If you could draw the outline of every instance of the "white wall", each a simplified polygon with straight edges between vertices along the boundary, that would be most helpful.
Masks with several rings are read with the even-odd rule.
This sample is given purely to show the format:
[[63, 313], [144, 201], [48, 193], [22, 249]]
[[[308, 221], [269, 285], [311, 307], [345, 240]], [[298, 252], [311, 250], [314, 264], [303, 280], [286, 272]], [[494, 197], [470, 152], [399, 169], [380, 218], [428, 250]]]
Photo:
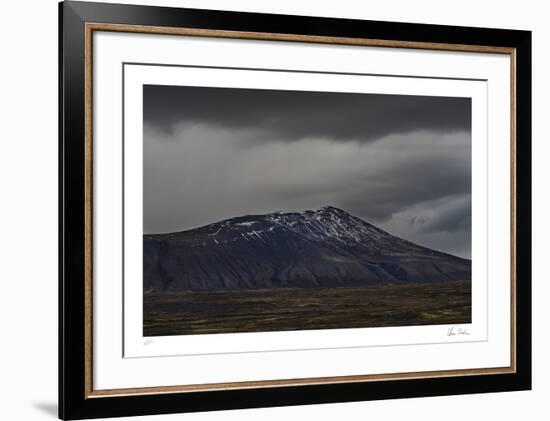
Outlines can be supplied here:
[[[55, 419], [57, 392], [57, 3], [53, 0], [2, 1], [0, 17], [0, 134], [0, 326], [3, 337], [0, 348], [0, 420], [39, 420]], [[550, 94], [550, 53], [550, 29], [545, 2], [540, 0], [498, 1], [463, 0], [457, 3], [432, 0], [394, 0], [363, 2], [348, 0], [328, 1], [294, 0], [260, 1], [246, 0], [188, 0], [141, 1], [141, 3], [188, 7], [356, 18], [458, 25], [499, 27], [534, 30], [533, 106], [534, 166], [534, 391], [524, 392], [310, 406], [152, 417], [146, 420], [230, 420], [326, 419], [357, 420], [361, 419], [452, 420], [477, 419], [485, 415], [500, 421], [521, 419], [536, 420], [549, 419], [545, 403], [550, 395], [550, 342], [547, 336], [546, 321], [550, 321], [550, 307], [547, 303], [550, 289], [545, 263], [549, 247], [545, 239], [550, 236], [550, 203], [548, 191], [550, 140], [544, 126], [548, 118], [547, 98]]]

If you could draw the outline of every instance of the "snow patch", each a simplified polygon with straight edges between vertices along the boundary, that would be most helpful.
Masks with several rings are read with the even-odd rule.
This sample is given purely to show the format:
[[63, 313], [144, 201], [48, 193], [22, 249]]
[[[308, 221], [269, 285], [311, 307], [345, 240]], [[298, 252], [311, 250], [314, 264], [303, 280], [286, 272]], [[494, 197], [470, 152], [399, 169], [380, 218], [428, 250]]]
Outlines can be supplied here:
[[246, 222], [237, 223], [234, 225], [239, 226], [247, 226], [247, 227], [252, 225], [258, 223], [257, 221], [248, 221]]

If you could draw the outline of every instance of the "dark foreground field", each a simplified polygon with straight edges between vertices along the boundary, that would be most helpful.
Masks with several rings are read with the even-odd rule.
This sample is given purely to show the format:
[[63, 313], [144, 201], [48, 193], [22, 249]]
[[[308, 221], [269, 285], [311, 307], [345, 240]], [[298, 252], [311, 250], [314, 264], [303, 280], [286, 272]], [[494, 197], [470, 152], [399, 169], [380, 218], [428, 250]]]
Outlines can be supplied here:
[[290, 288], [276, 289], [196, 291], [145, 293], [144, 298], [144, 336], [158, 336], [175, 335], [320, 329], [399, 326], [471, 323], [471, 285], [470, 281], [354, 288], [330, 288], [308, 289]]

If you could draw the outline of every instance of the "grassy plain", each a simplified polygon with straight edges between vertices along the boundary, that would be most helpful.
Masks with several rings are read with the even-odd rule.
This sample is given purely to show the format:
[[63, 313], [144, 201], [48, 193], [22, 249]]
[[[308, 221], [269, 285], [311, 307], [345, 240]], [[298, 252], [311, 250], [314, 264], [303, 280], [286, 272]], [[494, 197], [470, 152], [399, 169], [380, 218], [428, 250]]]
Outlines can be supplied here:
[[199, 334], [347, 328], [404, 326], [471, 323], [471, 281], [395, 285], [353, 288], [329, 288], [307, 289], [296, 288], [163, 292], [144, 293], [144, 336], [161, 336]]

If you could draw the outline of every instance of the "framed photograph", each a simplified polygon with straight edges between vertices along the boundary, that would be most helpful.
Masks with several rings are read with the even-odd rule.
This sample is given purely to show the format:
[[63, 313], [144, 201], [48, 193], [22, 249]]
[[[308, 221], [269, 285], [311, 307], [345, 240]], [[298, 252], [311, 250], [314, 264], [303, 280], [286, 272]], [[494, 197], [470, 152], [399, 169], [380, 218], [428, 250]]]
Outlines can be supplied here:
[[518, 390], [531, 388], [531, 32], [523, 31], [77, 2], [60, 3], [60, 419], [76, 419]]

